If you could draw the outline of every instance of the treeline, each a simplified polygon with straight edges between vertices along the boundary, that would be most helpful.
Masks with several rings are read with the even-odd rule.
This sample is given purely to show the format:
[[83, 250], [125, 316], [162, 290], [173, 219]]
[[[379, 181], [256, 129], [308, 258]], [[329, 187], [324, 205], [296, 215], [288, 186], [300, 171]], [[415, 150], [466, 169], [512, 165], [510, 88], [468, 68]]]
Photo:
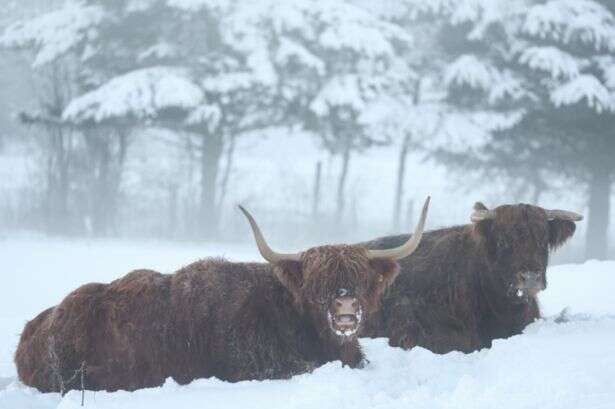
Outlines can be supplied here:
[[[122, 199], [130, 194], [128, 161], [144, 149], [143, 140], [172, 147], [179, 154], [173, 164], [156, 164], [140, 172], [162, 186], [171, 226], [177, 216], [184, 221], [176, 237], [220, 237], [221, 209], [227, 199], [237, 141], [274, 127], [311, 134], [327, 154], [339, 162], [331, 221], [340, 221], [349, 210], [347, 195], [350, 164], [354, 155], [371, 148], [394, 143], [399, 149], [392, 219], [393, 227], [401, 224], [407, 211], [404, 188], [408, 153], [420, 150], [472, 184], [505, 184], [532, 203], [539, 203], [544, 192], [588, 196], [587, 257], [606, 257], [615, 138], [611, 137], [615, 107], [615, 6], [606, 1], [432, 1], [387, 2], [387, 6], [355, 1], [260, 1], [252, 5], [236, 1], [156, 0], [141, 2], [73, 0], [49, 12], [6, 25], [1, 41], [5, 49], [28, 58], [34, 73], [35, 103], [20, 109], [19, 122], [33, 131], [42, 181], [20, 204], [12, 203], [11, 217], [30, 220], [51, 234], [117, 235], [121, 206], [133, 206], [136, 213], [143, 202]], [[321, 177], [317, 167], [309, 190], [314, 214], [318, 214]]]

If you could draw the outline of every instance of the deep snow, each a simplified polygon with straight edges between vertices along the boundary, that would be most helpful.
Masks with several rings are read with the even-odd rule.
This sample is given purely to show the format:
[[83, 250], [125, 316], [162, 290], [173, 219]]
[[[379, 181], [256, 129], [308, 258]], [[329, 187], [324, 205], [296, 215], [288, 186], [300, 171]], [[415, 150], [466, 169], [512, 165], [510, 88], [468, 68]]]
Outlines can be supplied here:
[[[439, 356], [420, 348], [409, 351], [389, 347], [384, 339], [361, 341], [371, 362], [365, 370], [341, 368], [340, 362], [330, 363], [311, 373], [280, 381], [227, 383], [214, 379], [203, 379], [181, 387], [170, 380], [162, 387], [132, 392], [86, 392], [86, 407], [99, 409], [116, 408], [144, 409], [169, 408], [333, 408], [542, 408], [612, 408], [615, 399], [615, 261], [603, 262], [591, 261], [581, 265], [563, 265], [550, 268], [548, 273], [549, 287], [541, 296], [541, 304], [546, 318], [528, 327], [523, 335], [495, 342], [491, 349], [465, 355], [457, 352]], [[58, 394], [41, 394], [16, 382], [12, 354], [24, 323], [46, 307], [57, 303], [66, 293], [80, 284], [91, 281], [110, 281], [137, 267], [148, 267], [170, 272], [200, 257], [222, 255], [234, 260], [259, 260], [253, 246], [208, 245], [93, 241], [89, 242], [52, 241], [25, 238], [0, 241], [0, 253], [4, 264], [3, 285], [0, 289], [0, 409], [41, 408], [79, 408], [80, 393], [72, 392], [62, 399]]]

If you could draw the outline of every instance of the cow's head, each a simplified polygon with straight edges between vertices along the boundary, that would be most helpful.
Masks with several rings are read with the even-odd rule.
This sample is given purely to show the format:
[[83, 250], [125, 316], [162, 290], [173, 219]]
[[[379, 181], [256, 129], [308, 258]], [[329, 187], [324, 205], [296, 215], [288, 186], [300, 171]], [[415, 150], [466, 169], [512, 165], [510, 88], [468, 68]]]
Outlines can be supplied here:
[[549, 251], [556, 249], [568, 240], [575, 232], [575, 221], [583, 220], [581, 215], [570, 211], [544, 209], [540, 207], [524, 204], [500, 206], [490, 210], [484, 204], [477, 202], [471, 217], [476, 237], [484, 248], [488, 262], [500, 276], [491, 278], [501, 281], [506, 287], [508, 295], [518, 302], [526, 302], [532, 298], [540, 291], [546, 288], [546, 269], [548, 262]]
[[423, 231], [429, 203], [429, 197], [425, 203], [419, 222], [414, 233], [408, 241], [399, 247], [385, 250], [369, 250], [359, 245], [329, 245], [314, 247], [300, 253], [284, 254], [273, 251], [266, 242], [255, 220], [244, 208], [240, 207], [250, 223], [261, 255], [272, 264], [274, 273], [279, 280], [293, 295], [297, 308], [304, 312], [314, 325], [321, 339], [334, 349], [350, 351], [337, 357], [345, 364], [357, 366], [357, 356], [362, 356], [359, 349], [352, 352], [353, 348], [358, 348], [357, 335], [367, 314], [378, 309], [380, 299], [384, 291], [395, 279], [399, 270], [397, 260], [408, 256], [418, 247]]

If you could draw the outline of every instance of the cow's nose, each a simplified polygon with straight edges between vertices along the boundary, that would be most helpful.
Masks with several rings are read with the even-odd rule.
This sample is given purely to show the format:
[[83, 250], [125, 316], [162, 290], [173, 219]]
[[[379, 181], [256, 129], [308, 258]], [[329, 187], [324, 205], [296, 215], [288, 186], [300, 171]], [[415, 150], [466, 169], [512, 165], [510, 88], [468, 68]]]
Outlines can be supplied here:
[[521, 273], [520, 278], [520, 282], [518, 288], [530, 290], [541, 290], [545, 288], [542, 278], [542, 274], [538, 272], [534, 271], [527, 271]]
[[350, 315], [356, 315], [359, 310], [359, 304], [357, 299], [353, 297], [346, 296], [342, 297], [337, 297], [334, 301], [334, 309], [335, 315], [339, 316]]

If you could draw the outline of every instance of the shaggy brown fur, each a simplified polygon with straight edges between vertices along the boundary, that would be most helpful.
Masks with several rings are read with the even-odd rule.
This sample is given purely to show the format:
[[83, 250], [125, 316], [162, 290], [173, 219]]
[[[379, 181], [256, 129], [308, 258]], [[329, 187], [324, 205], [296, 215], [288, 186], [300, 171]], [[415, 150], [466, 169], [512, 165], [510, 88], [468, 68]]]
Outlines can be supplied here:
[[[534, 206], [522, 204], [501, 206], [495, 209], [496, 219], [426, 232], [417, 251], [410, 256], [400, 261], [401, 273], [383, 300], [382, 310], [369, 322], [375, 324], [367, 330], [367, 335], [389, 337], [390, 345], [411, 348], [418, 345], [440, 354], [455, 350], [468, 352], [491, 346], [493, 338], [506, 338], [519, 333], [530, 323], [541, 316], [535, 293], [522, 297], [517, 296], [513, 290], [519, 272], [528, 271], [538, 272], [545, 288], [549, 251], [563, 244], [575, 231], [575, 222], [560, 220], [547, 220], [544, 209]], [[380, 238], [368, 243], [366, 247], [378, 249], [394, 246], [407, 240], [407, 235]]]
[[328, 361], [339, 360], [353, 367], [361, 366], [363, 358], [356, 336], [340, 336], [331, 329], [327, 317], [336, 290], [343, 288], [356, 297], [366, 311], [375, 312], [380, 296], [396, 276], [398, 269], [397, 262], [386, 259], [368, 260], [364, 247], [339, 245], [314, 248], [303, 253], [301, 262], [284, 261], [273, 265], [254, 263], [233, 263], [220, 259], [207, 259], [196, 262], [168, 276], [149, 270], [138, 270], [108, 284], [87, 284], [70, 293], [59, 305], [44, 311], [27, 324], [21, 336], [15, 359], [20, 381], [44, 392], [79, 389], [78, 378], [70, 382], [75, 372], [85, 361], [87, 372], [85, 378], [86, 388], [93, 390], [130, 390], [161, 385], [168, 376], [184, 385], [194, 379], [213, 376], [230, 381], [250, 379], [285, 378], [310, 370]]

